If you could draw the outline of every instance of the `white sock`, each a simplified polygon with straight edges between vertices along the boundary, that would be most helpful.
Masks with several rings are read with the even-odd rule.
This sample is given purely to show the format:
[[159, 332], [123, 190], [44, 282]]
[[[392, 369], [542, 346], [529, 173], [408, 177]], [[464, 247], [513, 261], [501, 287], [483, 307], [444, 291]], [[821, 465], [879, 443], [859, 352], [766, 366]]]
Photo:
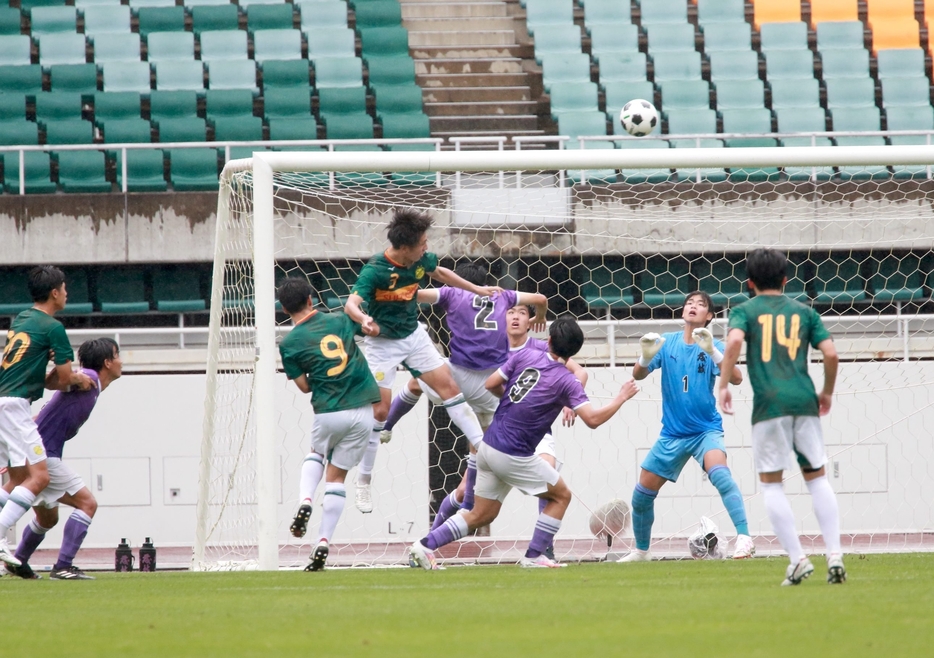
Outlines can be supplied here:
[[327, 540], [330, 543], [345, 504], [346, 496], [345, 484], [341, 483], [326, 483], [323, 501], [323, 514], [319, 530], [320, 538]]
[[8, 500], [10, 495], [4, 489], [0, 488], [0, 509], [2, 509]]
[[448, 400], [444, 400], [444, 407], [450, 418], [465, 435], [472, 446], [477, 447], [482, 440], [483, 436], [483, 432], [478, 418], [473, 410], [466, 401], [462, 393]]
[[371, 483], [371, 477], [380, 443], [379, 436], [384, 427], [384, 423], [380, 422], [375, 422], [369, 438], [367, 449], [361, 462], [358, 467], [357, 482], [359, 484], [367, 485]]
[[10, 494], [8, 501], [0, 512], [0, 537], [5, 536], [8, 531], [32, 506], [37, 496], [23, 486], [16, 486]]
[[840, 535], [838, 502], [827, 477], [823, 476], [806, 482], [812, 498], [812, 503], [821, 531], [824, 541], [827, 555], [842, 553]]
[[324, 472], [324, 457], [316, 453], [311, 452], [307, 455], [303, 462], [301, 471], [300, 490], [300, 499], [302, 504], [311, 504], [314, 493], [320, 482]]
[[42, 526], [38, 523], [37, 519], [34, 518], [30, 521], [29, 526], [34, 533], [39, 534], [46, 534], [50, 529]]
[[421, 395], [415, 395], [406, 387], [401, 391], [399, 395], [403, 401], [405, 401], [408, 405], [413, 406], [419, 402]]
[[773, 529], [781, 544], [788, 554], [791, 564], [795, 565], [805, 556], [795, 526], [795, 519], [789, 502], [785, 494], [781, 483], [760, 483], [766, 509], [770, 519]]

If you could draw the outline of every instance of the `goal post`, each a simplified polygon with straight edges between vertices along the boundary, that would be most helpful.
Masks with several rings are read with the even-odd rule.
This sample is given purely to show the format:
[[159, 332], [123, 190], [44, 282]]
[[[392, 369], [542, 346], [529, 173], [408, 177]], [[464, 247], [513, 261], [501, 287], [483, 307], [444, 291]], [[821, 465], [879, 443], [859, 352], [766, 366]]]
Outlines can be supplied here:
[[[925, 319], [933, 274], [918, 285], [920, 293], [899, 291], [880, 312], [872, 298], [857, 302], [826, 301], [811, 281], [839, 257], [868, 290], [887, 257], [930, 265], [934, 254], [934, 190], [924, 175], [843, 177], [844, 169], [934, 165], [934, 146], [819, 147], [472, 151], [362, 151], [256, 152], [251, 159], [230, 161], [222, 173], [218, 204], [194, 568], [256, 568], [267, 570], [299, 565], [307, 544], [290, 539], [285, 531], [297, 501], [297, 455], [308, 448], [310, 404], [287, 388], [278, 370], [276, 338], [288, 329], [274, 299], [277, 275], [297, 273], [313, 280], [321, 304], [336, 309], [349, 290], [362, 262], [385, 246], [384, 226], [394, 206], [411, 206], [446, 215], [429, 248], [453, 265], [465, 258], [498, 263], [498, 281], [554, 294], [551, 312], [570, 311], [584, 316], [588, 337], [584, 362], [605, 370], [596, 380], [595, 400], [608, 397], [631, 365], [638, 333], [673, 324], [675, 300], [685, 287], [737, 269], [740, 255], [761, 244], [801, 252], [802, 298], [833, 310], [840, 326], [858, 326], [845, 336], [862, 378], [874, 364], [890, 365], [907, 353], [910, 329], [918, 338], [911, 347], [934, 356], [932, 319]], [[349, 546], [335, 553], [348, 564], [398, 563], [400, 546], [423, 530], [437, 497], [418, 474], [437, 467], [421, 448], [429, 434], [448, 431], [423, 412], [404, 423], [406, 439], [389, 444], [374, 476], [386, 480], [385, 516], [361, 517], [353, 508], [348, 477], [348, 503], [335, 540]], [[593, 538], [585, 537], [589, 509], [631, 493], [634, 461], [657, 434], [660, 400], [638, 400], [635, 428], [613, 425], [634, 438], [617, 453], [608, 435], [598, 440], [600, 453], [595, 460], [577, 445], [569, 453], [595, 468], [578, 497], [580, 519], [565, 524], [577, 555], [593, 555]], [[742, 184], [728, 178], [694, 181], [677, 177], [679, 171], [793, 168], [839, 168], [840, 178]], [[677, 503], [660, 504], [661, 520], [652, 538], [686, 537], [693, 529], [696, 506]], [[917, 500], [909, 519], [887, 529], [859, 523], [859, 530], [891, 538], [934, 528], [932, 505]], [[906, 389], [919, 399], [919, 412], [884, 411], [892, 426], [923, 421], [934, 403], [933, 372]], [[807, 205], [801, 198], [818, 184], [837, 187], [844, 199]], [[668, 180], [627, 183], [623, 171], [675, 171]], [[869, 207], [846, 216], [840, 205], [852, 204], [862, 185]], [[555, 173], [612, 171], [611, 182], [587, 183], [587, 177]], [[748, 449], [748, 419], [726, 429], [741, 434], [738, 445]], [[522, 522], [507, 520], [509, 542], [521, 544]], [[875, 485], [852, 493], [853, 503], [880, 496]], [[435, 332], [444, 330], [441, 318], [429, 312], [424, 318]], [[755, 496], [755, 480], [747, 471], [744, 495]], [[510, 553], [493, 548], [490, 559], [508, 561]], [[724, 290], [724, 307], [734, 303], [737, 292]], [[911, 305], [916, 320], [904, 321], [904, 309]], [[765, 212], [783, 194], [791, 200]], [[857, 292], [843, 276], [843, 291]], [[886, 396], [871, 386], [868, 395]], [[930, 457], [921, 445], [916, 455]]]

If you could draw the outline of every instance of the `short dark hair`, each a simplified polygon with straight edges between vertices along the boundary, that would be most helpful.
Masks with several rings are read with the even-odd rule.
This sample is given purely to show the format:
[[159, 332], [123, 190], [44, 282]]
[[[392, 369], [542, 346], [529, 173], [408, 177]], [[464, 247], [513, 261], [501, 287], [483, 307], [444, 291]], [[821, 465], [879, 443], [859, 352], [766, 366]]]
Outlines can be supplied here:
[[488, 280], [489, 272], [483, 265], [478, 262], [466, 262], [458, 265], [455, 269], [455, 273], [467, 281], [477, 286], [486, 286]]
[[41, 303], [47, 301], [50, 296], [52, 291], [61, 287], [65, 282], [65, 277], [63, 272], [59, 268], [47, 265], [33, 267], [28, 274], [28, 284], [30, 293], [34, 302]]
[[551, 325], [549, 330], [551, 351], [556, 355], [566, 360], [579, 353], [584, 341], [583, 333], [575, 318], [565, 315], [556, 319]]
[[79, 346], [78, 354], [79, 362], [82, 367], [99, 372], [103, 369], [106, 360], [112, 360], [119, 351], [119, 346], [116, 341], [110, 338], [104, 337], [86, 341]]
[[781, 290], [786, 277], [787, 259], [784, 253], [773, 249], [759, 248], [747, 255], [746, 266], [747, 275], [758, 290]]
[[[696, 290], [686, 295], [684, 304], [686, 305], [689, 300], [695, 297], [701, 298], [706, 306], [709, 312], [715, 316], [717, 311], [715, 304], [710, 296], [707, 292], [700, 290]], [[709, 325], [713, 318], [705, 323], [705, 326]]]
[[301, 277], [287, 277], [281, 281], [277, 291], [277, 298], [283, 308], [286, 312], [291, 314], [299, 312], [308, 305], [308, 298], [314, 294], [314, 289], [308, 280]]
[[401, 209], [394, 212], [393, 217], [388, 226], [388, 238], [393, 248], [410, 247], [418, 245], [422, 235], [432, 226], [434, 220], [425, 213], [412, 209]]

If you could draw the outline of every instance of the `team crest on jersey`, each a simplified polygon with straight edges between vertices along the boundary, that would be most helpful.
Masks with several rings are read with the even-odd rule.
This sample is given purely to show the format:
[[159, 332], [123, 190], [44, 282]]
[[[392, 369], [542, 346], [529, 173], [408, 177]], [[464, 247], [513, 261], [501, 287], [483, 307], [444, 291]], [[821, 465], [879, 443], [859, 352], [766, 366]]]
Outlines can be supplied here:
[[385, 378], [385, 373], [381, 371], [376, 371], [378, 372], [374, 373], [374, 377], [377, 382], [382, 382]]
[[37, 445], [33, 447], [33, 452], [38, 456], [44, 455], [44, 451], [42, 446], [41, 445]]
[[425, 268], [420, 265], [416, 268], [415, 272], [415, 276], [417, 280], [421, 280], [424, 277], [425, 273]]
[[702, 352], [698, 355], [697, 372], [702, 374], [706, 372], [706, 363], [707, 359], [705, 353]]

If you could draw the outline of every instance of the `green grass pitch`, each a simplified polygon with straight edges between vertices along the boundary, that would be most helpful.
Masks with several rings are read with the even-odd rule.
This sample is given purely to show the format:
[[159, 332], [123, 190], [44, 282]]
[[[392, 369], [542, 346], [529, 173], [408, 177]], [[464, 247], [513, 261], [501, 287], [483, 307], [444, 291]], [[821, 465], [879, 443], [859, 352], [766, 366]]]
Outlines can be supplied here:
[[320, 572], [101, 574], [92, 582], [2, 579], [2, 655], [83, 656], [428, 656], [446, 658], [453, 656], [712, 656], [929, 656], [934, 638], [934, 554], [848, 556], [849, 583], [834, 587], [825, 583], [825, 560], [814, 557], [815, 574], [799, 587], [779, 587], [787, 562], [779, 558], [732, 562], [659, 562], [644, 564], [582, 564], [559, 570], [525, 570], [514, 566], [453, 568], [432, 573], [411, 569], [357, 569]]

